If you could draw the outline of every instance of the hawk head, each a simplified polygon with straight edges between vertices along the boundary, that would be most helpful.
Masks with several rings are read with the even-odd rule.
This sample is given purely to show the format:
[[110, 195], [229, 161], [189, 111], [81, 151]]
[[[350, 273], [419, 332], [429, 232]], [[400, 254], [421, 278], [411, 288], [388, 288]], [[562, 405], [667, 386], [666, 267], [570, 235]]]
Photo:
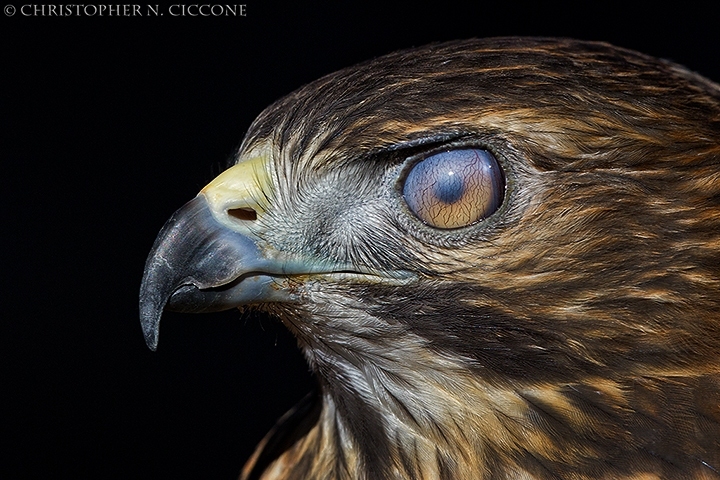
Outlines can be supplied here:
[[280, 319], [294, 334], [320, 384], [317, 406], [303, 405], [270, 433], [244, 471], [245, 478], [603, 478], [720, 478], [720, 87], [680, 66], [606, 44], [568, 40], [503, 38], [447, 43], [394, 53], [319, 79], [271, 105], [252, 124], [232, 165], [172, 216], [159, 235], [147, 262], [141, 293], [141, 319], [148, 345], [155, 349], [162, 309], [198, 312], [233, 308], [264, 310]]

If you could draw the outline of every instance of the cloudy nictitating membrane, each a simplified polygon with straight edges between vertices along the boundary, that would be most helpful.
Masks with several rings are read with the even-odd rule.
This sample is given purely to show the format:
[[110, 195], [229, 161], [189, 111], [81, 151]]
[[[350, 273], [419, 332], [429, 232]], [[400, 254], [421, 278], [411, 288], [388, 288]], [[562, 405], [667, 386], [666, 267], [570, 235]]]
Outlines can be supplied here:
[[503, 176], [497, 161], [489, 151], [477, 149], [461, 149], [438, 153], [430, 156], [413, 166], [406, 179], [403, 189], [403, 196], [410, 210], [425, 223], [435, 228], [450, 229], [464, 227], [486, 218], [497, 210], [503, 200]]

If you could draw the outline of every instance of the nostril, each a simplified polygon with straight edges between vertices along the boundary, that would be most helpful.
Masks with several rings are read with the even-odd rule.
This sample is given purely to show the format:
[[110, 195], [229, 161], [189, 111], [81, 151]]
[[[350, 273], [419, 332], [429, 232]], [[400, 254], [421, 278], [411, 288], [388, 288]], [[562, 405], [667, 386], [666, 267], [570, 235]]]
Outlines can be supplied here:
[[253, 221], [257, 219], [257, 215], [256, 211], [250, 208], [235, 208], [227, 210], [228, 215], [229, 215], [240, 220]]

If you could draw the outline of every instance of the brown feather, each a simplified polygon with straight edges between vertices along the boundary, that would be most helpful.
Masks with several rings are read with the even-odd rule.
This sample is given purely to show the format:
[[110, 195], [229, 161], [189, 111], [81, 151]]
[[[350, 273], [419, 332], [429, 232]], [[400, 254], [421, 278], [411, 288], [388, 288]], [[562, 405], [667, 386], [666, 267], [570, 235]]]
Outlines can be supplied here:
[[[720, 87], [675, 64], [605, 44], [570, 40], [501, 38], [448, 43], [395, 53], [330, 75], [304, 87], [268, 108], [252, 125], [238, 156], [259, 148], [272, 151], [282, 198], [278, 199], [274, 244], [376, 269], [391, 267], [417, 272], [422, 281], [411, 285], [306, 282], [295, 286], [306, 301], [301, 305], [267, 305], [296, 335], [322, 385], [323, 410], [312, 430], [279, 455], [261, 478], [482, 478], [585, 479], [720, 478], [720, 183]], [[487, 148], [498, 158], [507, 179], [506, 199], [497, 213], [476, 227], [438, 232], [399, 210], [373, 216], [378, 179], [413, 155], [464, 144]], [[371, 217], [384, 227], [379, 232], [364, 221]], [[348, 205], [365, 214], [355, 217]]]

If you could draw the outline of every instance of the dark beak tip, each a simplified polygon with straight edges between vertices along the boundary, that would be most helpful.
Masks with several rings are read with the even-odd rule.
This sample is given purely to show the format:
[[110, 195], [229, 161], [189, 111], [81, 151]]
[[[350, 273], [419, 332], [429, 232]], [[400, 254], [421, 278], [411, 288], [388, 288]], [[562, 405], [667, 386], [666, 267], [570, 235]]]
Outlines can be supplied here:
[[156, 351], [159, 338], [159, 326], [164, 304], [155, 298], [147, 298], [151, 296], [141, 293], [140, 298], [140, 308], [139, 315], [146, 344], [151, 351]]
[[147, 346], [150, 350], [154, 352], [157, 351], [158, 337], [157, 335], [151, 335], [149, 336], [145, 336], [145, 341]]
[[148, 348], [153, 351], [156, 351], [159, 338], [159, 326], [158, 322], [154, 322], [155, 324], [154, 326], [148, 323], [142, 322], [142, 326], [145, 342]]

